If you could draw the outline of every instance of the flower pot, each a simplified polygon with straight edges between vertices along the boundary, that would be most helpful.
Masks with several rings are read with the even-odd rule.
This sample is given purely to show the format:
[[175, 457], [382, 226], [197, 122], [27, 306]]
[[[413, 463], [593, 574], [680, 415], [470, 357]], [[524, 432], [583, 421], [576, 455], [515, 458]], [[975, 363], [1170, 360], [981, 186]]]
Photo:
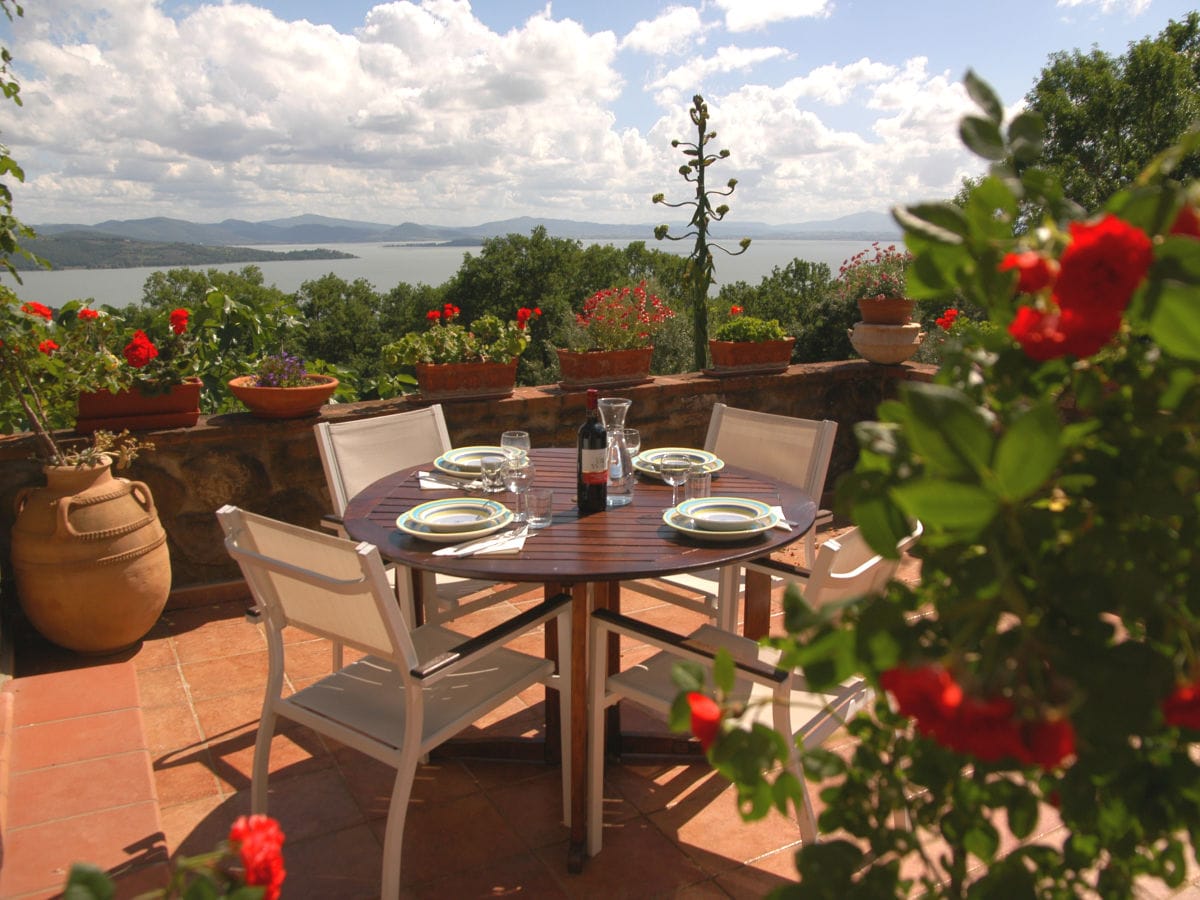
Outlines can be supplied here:
[[878, 297], [876, 298], [862, 298], [857, 301], [862, 321], [868, 324], [891, 325], [904, 325], [910, 322], [915, 303], [912, 299], [895, 297]]
[[878, 325], [859, 322], [848, 332], [852, 346], [865, 359], [871, 362], [883, 364], [896, 364], [909, 359], [916, 353], [925, 334], [918, 322], [901, 325]]
[[781, 340], [767, 341], [727, 341], [709, 340], [708, 345], [713, 364], [711, 368], [704, 370], [706, 374], [717, 377], [727, 377], [749, 374], [779, 373], [786, 370], [790, 364], [795, 338], [789, 337]]
[[22, 489], [16, 496], [16, 518], [12, 531], [11, 554], [19, 602], [30, 623], [47, 639], [63, 647], [87, 654], [113, 653], [133, 645], [153, 627], [165, 605], [171, 586], [171, 565], [165, 536], [149, 489], [144, 483], [113, 477], [110, 459], [101, 465], [87, 467], [45, 466], [46, 487]]
[[557, 350], [561, 373], [560, 387], [566, 390], [582, 390], [590, 387], [601, 388], [612, 388], [641, 384], [649, 381], [653, 347], [622, 350], [582, 351]]
[[434, 364], [416, 364], [414, 368], [422, 398], [433, 401], [445, 401], [502, 398], [511, 396], [515, 387], [517, 363], [515, 359], [510, 363], [480, 362]]
[[76, 432], [86, 435], [98, 430], [120, 431], [127, 428], [131, 430], [162, 428], [191, 427], [197, 424], [200, 414], [199, 403], [202, 381], [197, 377], [191, 377], [161, 393], [148, 393], [139, 388], [113, 393], [106, 390], [80, 393], [77, 402]]
[[307, 384], [294, 387], [260, 387], [255, 384], [257, 376], [247, 375], [233, 378], [228, 383], [230, 390], [249, 410], [255, 417], [275, 419], [298, 418], [314, 414], [329, 400], [339, 383], [335, 377], [322, 375], [306, 375]]

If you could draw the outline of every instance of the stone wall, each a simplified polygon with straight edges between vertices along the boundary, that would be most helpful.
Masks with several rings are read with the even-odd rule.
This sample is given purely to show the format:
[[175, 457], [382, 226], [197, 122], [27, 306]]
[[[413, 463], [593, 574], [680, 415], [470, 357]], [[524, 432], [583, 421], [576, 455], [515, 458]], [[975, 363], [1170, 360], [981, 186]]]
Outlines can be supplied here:
[[[312, 428], [316, 417], [299, 420], [260, 420], [241, 412], [204, 418], [197, 427], [146, 433], [157, 449], [140, 457], [124, 475], [149, 484], [169, 539], [175, 591], [236, 580], [240, 573], [225, 552], [213, 511], [227, 503], [314, 528], [331, 508]], [[838, 477], [853, 467], [857, 454], [852, 425], [872, 417], [880, 401], [893, 395], [898, 380], [928, 378], [933, 370], [918, 365], [882, 366], [859, 361], [833, 363], [795, 365], [783, 374], [716, 379], [698, 373], [656, 377], [650, 383], [612, 392], [633, 401], [627, 424], [642, 431], [644, 446], [703, 446], [712, 404], [719, 401], [732, 406], [813, 419], [834, 419], [840, 425], [827, 485], [827, 504]], [[504, 429], [521, 428], [530, 432], [534, 446], [574, 446], [576, 430], [585, 417], [585, 394], [551, 387], [524, 387], [507, 400], [446, 402], [443, 407], [452, 442], [455, 446], [495, 443]], [[11, 572], [8, 562], [15, 494], [22, 486], [44, 484], [39, 464], [30, 459], [34, 447], [29, 436], [0, 437], [0, 572]], [[322, 417], [330, 421], [378, 415], [423, 406], [419, 399], [398, 399], [323, 407]]]

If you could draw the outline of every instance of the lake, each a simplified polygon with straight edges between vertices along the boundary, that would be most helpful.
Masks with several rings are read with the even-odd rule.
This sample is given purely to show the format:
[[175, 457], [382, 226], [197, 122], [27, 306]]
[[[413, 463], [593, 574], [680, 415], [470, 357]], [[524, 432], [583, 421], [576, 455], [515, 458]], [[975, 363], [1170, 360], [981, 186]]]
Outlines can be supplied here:
[[[274, 245], [258, 248], [279, 251], [313, 249], [321, 246], [355, 254], [355, 259], [278, 261], [253, 263], [262, 270], [265, 283], [291, 293], [304, 283], [332, 273], [348, 281], [363, 278], [383, 293], [400, 283], [440, 285], [457, 273], [466, 252], [477, 256], [481, 248], [411, 245], [401, 246], [376, 243], [322, 245]], [[0, 282], [15, 288], [23, 300], [34, 300], [56, 307], [70, 300], [90, 298], [97, 303], [119, 307], [139, 302], [147, 276], [165, 267], [140, 267], [121, 269], [81, 269], [22, 272], [23, 285], [15, 285], [7, 271], [0, 276]], [[842, 262], [872, 243], [868, 240], [783, 240], [755, 239], [746, 253], [736, 257], [715, 256], [717, 286], [743, 280], [755, 286], [776, 267], [783, 267], [795, 258], [826, 263], [835, 277]], [[636, 240], [646, 240], [646, 246], [686, 255], [691, 249], [690, 242], [658, 242], [651, 238], [632, 237], [625, 241], [604, 241], [620, 246]], [[193, 269], [240, 270], [246, 263], [216, 265], [188, 266]], [[734, 238], [728, 244], [735, 248], [738, 238]], [[584, 245], [602, 242], [585, 240]]]

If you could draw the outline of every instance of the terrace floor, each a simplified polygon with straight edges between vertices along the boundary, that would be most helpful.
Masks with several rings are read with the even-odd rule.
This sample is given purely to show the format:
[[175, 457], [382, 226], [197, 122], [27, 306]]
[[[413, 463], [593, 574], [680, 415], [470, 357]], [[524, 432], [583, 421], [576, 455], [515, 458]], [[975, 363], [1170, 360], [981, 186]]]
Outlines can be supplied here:
[[[0, 693], [0, 808], [4, 826], [0, 899], [58, 897], [73, 861], [89, 860], [114, 875], [121, 899], [164, 884], [170, 858], [206, 852], [224, 838], [234, 817], [248, 811], [251, 761], [266, 669], [265, 642], [259, 627], [246, 621], [244, 600], [228, 600], [169, 610], [138, 648], [117, 657], [85, 658], [54, 648], [32, 633], [18, 633], [16, 675]], [[575, 876], [566, 871], [567, 831], [560, 818], [559, 769], [537, 761], [503, 761], [438, 756], [419, 770], [406, 826], [402, 868], [404, 897], [726, 898], [759, 896], [794, 877], [793, 854], [800, 844], [794, 822], [774, 813], [758, 823], [744, 824], [737, 813], [733, 789], [704, 763], [628, 758], [607, 766], [605, 848]], [[286, 832], [284, 898], [368, 898], [378, 896], [382, 835], [393, 770], [300, 727], [292, 727], [273, 743], [270, 811]], [[541, 738], [545, 726], [540, 688], [476, 725], [474, 737]], [[687, 631], [700, 621], [697, 614], [627, 588], [622, 608], [663, 627]], [[288, 673], [298, 682], [328, 671], [328, 645], [306, 636], [297, 640], [308, 670]], [[533, 593], [458, 620], [464, 632], [479, 631], [539, 597]], [[661, 721], [628, 704], [622, 708], [623, 730], [667, 731]], [[902, 578], [915, 575], [915, 561], [901, 568]], [[1189, 888], [1180, 896], [1200, 899], [1200, 890]], [[1170, 896], [1148, 890], [1143, 898]]]

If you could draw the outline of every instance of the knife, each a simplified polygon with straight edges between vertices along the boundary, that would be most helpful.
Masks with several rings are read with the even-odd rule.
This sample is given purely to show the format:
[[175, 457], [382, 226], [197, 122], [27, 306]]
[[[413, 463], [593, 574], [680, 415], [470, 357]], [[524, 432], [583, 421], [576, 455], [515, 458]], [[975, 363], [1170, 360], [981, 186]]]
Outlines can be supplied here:
[[523, 525], [500, 534], [488, 536], [468, 543], [454, 546], [435, 551], [434, 555], [447, 555], [459, 557], [473, 554], [524, 535], [528, 530], [528, 526]]

